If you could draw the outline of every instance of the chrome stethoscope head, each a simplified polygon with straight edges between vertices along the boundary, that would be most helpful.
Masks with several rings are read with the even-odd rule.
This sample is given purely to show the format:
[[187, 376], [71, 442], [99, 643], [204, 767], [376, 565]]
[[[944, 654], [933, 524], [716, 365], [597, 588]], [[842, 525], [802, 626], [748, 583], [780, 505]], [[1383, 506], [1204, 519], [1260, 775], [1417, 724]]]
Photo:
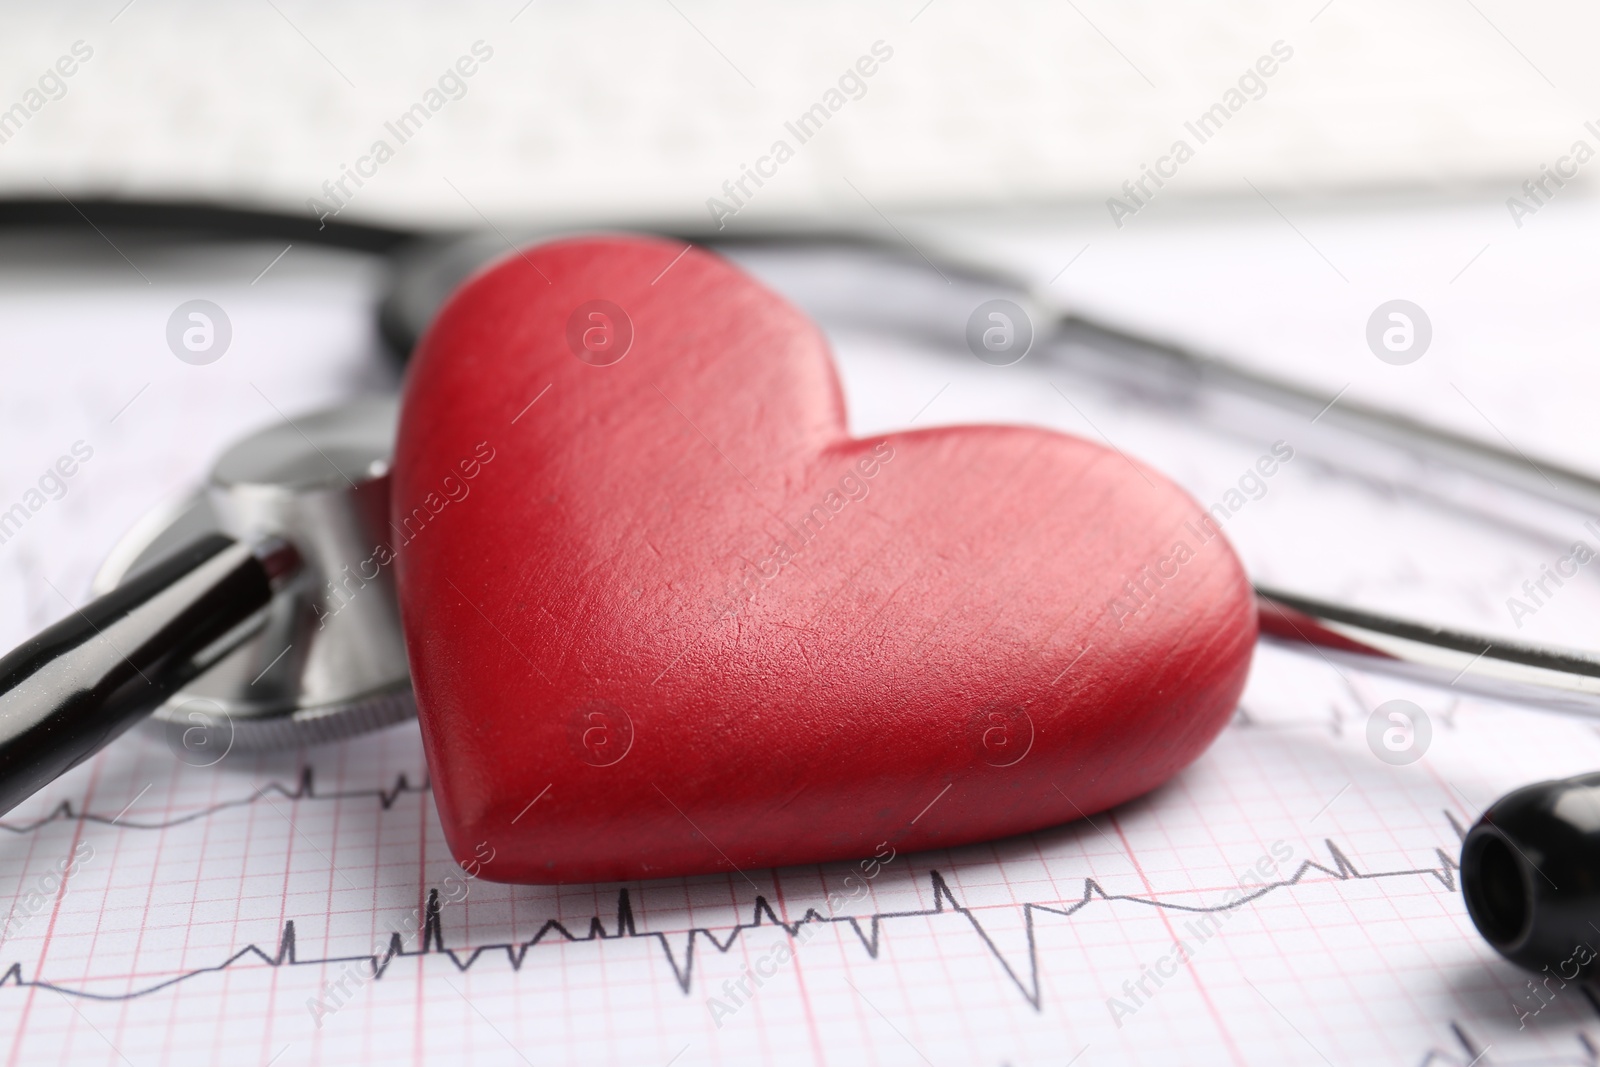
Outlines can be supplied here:
[[378, 547], [387, 544], [390, 468], [398, 406], [396, 397], [370, 397], [269, 427], [240, 440], [219, 457], [204, 489], [150, 513], [121, 539], [95, 578], [94, 593], [109, 594], [188, 544], [218, 532], [245, 544], [281, 539], [294, 547], [302, 561], [297, 573], [274, 592], [270, 601], [195, 655], [191, 678], [154, 710], [145, 728], [164, 732], [184, 759], [219, 756], [229, 747], [245, 750], [288, 748], [331, 740], [386, 726], [415, 714], [390, 559]]

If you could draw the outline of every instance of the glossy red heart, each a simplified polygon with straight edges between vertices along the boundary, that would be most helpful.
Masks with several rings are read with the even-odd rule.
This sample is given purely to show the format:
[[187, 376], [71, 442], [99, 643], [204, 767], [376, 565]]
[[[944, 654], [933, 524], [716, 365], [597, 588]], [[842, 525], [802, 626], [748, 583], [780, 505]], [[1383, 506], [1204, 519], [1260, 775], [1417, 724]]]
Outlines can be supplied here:
[[405, 633], [437, 804], [452, 853], [474, 875], [512, 883], [619, 880], [815, 862], [968, 843], [1071, 821], [1151, 790], [1195, 758], [1229, 718], [1244, 681], [1257, 629], [1252, 594], [1234, 553], [1193, 501], [1159, 474], [1094, 443], [1038, 429], [972, 425], [852, 440], [826, 341], [801, 312], [714, 254], [654, 239], [607, 237], [556, 242], [507, 257], [456, 292], [421, 344], [409, 371], [396, 458], [393, 512]]

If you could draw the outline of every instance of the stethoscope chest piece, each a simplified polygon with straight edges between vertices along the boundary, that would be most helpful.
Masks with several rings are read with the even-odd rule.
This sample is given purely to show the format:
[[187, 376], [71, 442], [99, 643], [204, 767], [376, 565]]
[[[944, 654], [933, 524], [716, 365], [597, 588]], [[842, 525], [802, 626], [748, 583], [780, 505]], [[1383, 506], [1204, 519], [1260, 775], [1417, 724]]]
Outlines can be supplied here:
[[185, 761], [198, 764], [219, 760], [227, 751], [289, 748], [341, 738], [385, 726], [415, 715], [388, 545], [389, 466], [397, 416], [396, 398], [368, 398], [266, 429], [237, 442], [218, 459], [205, 489], [147, 515], [119, 542], [95, 578], [94, 592], [101, 596], [132, 580], [188, 544], [215, 532], [252, 544], [281, 538], [299, 553], [301, 568], [259, 611], [194, 656], [193, 677], [161, 704], [141, 728], [161, 732]]

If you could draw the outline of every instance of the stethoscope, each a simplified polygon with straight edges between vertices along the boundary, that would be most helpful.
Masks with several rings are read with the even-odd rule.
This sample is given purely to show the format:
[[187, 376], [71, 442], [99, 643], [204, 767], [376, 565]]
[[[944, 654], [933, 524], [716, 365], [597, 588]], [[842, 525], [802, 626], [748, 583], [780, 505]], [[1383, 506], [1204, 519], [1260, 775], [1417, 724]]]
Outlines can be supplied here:
[[[253, 433], [221, 454], [202, 491], [147, 516], [116, 545], [93, 583], [98, 598], [0, 659], [0, 813], [6, 812], [137, 724], [162, 732], [181, 759], [198, 765], [219, 762], [227, 752], [292, 748], [376, 730], [415, 715], [391, 569], [370, 548], [387, 540], [389, 475], [398, 401], [377, 396]], [[1234, 425], [1264, 416], [1309, 419], [1311, 441], [1352, 471], [1386, 479], [1397, 456], [1429, 476], [1426, 491], [1448, 507], [1487, 514], [1503, 510], [1504, 499], [1486, 502], [1441, 473], [1467, 474], [1544, 515], [1600, 515], [1600, 481], [1437, 429], [1350, 401], [1339, 402], [1233, 363], [1149, 340], [1058, 310], [1028, 282], [985, 264], [877, 242], [861, 235], [678, 235], [739, 259], [781, 253], [802, 263], [789, 296], [826, 323], [831, 312], [859, 316], [862, 278], [877, 277], [900, 296], [866, 302], [880, 326], [959, 344], [977, 302], [998, 299], [1028, 321], [1027, 344], [1037, 359], [1071, 359], [1078, 369], [1201, 420]], [[1594, 937], [1600, 910], [1600, 773], [1526, 786], [1495, 801], [1465, 836], [1459, 865], [1467, 910], [1478, 930], [1506, 959], [1533, 970], [1569, 962]], [[1501, 640], [1425, 625], [1257, 586], [1261, 638], [1368, 671], [1564, 712], [1600, 716], [1600, 655]], [[477, 268], [510, 251], [504, 233], [440, 237], [219, 208], [90, 204], [103, 223], [249, 236], [284, 236], [387, 255], [392, 277], [379, 311], [380, 332], [397, 353], [407, 353], [451, 291]], [[0, 225], [78, 223], [65, 204], [0, 203]], [[860, 271], [835, 270], [840, 256], [854, 258]]]

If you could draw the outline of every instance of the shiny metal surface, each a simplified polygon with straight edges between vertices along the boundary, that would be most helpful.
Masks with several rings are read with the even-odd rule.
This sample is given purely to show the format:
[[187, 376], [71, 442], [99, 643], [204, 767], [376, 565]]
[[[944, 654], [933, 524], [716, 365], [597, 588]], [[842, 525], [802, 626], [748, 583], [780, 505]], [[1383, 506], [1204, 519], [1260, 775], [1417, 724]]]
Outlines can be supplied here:
[[1583, 651], [1522, 644], [1396, 619], [1257, 586], [1258, 604], [1262, 638], [1322, 656], [1327, 661], [1531, 706], [1600, 718], [1600, 655]]
[[97, 593], [113, 589], [197, 537], [214, 530], [251, 543], [275, 536], [296, 546], [303, 568], [249, 624], [256, 632], [209, 663], [158, 710], [145, 728], [172, 734], [201, 710], [212, 731], [221, 717], [229, 744], [242, 750], [291, 747], [339, 738], [384, 726], [415, 714], [389, 554], [388, 518], [389, 466], [397, 409], [396, 397], [370, 398], [270, 427], [242, 440], [219, 457], [206, 489], [176, 506], [161, 509], [135, 527], [114, 550], [94, 583]]

